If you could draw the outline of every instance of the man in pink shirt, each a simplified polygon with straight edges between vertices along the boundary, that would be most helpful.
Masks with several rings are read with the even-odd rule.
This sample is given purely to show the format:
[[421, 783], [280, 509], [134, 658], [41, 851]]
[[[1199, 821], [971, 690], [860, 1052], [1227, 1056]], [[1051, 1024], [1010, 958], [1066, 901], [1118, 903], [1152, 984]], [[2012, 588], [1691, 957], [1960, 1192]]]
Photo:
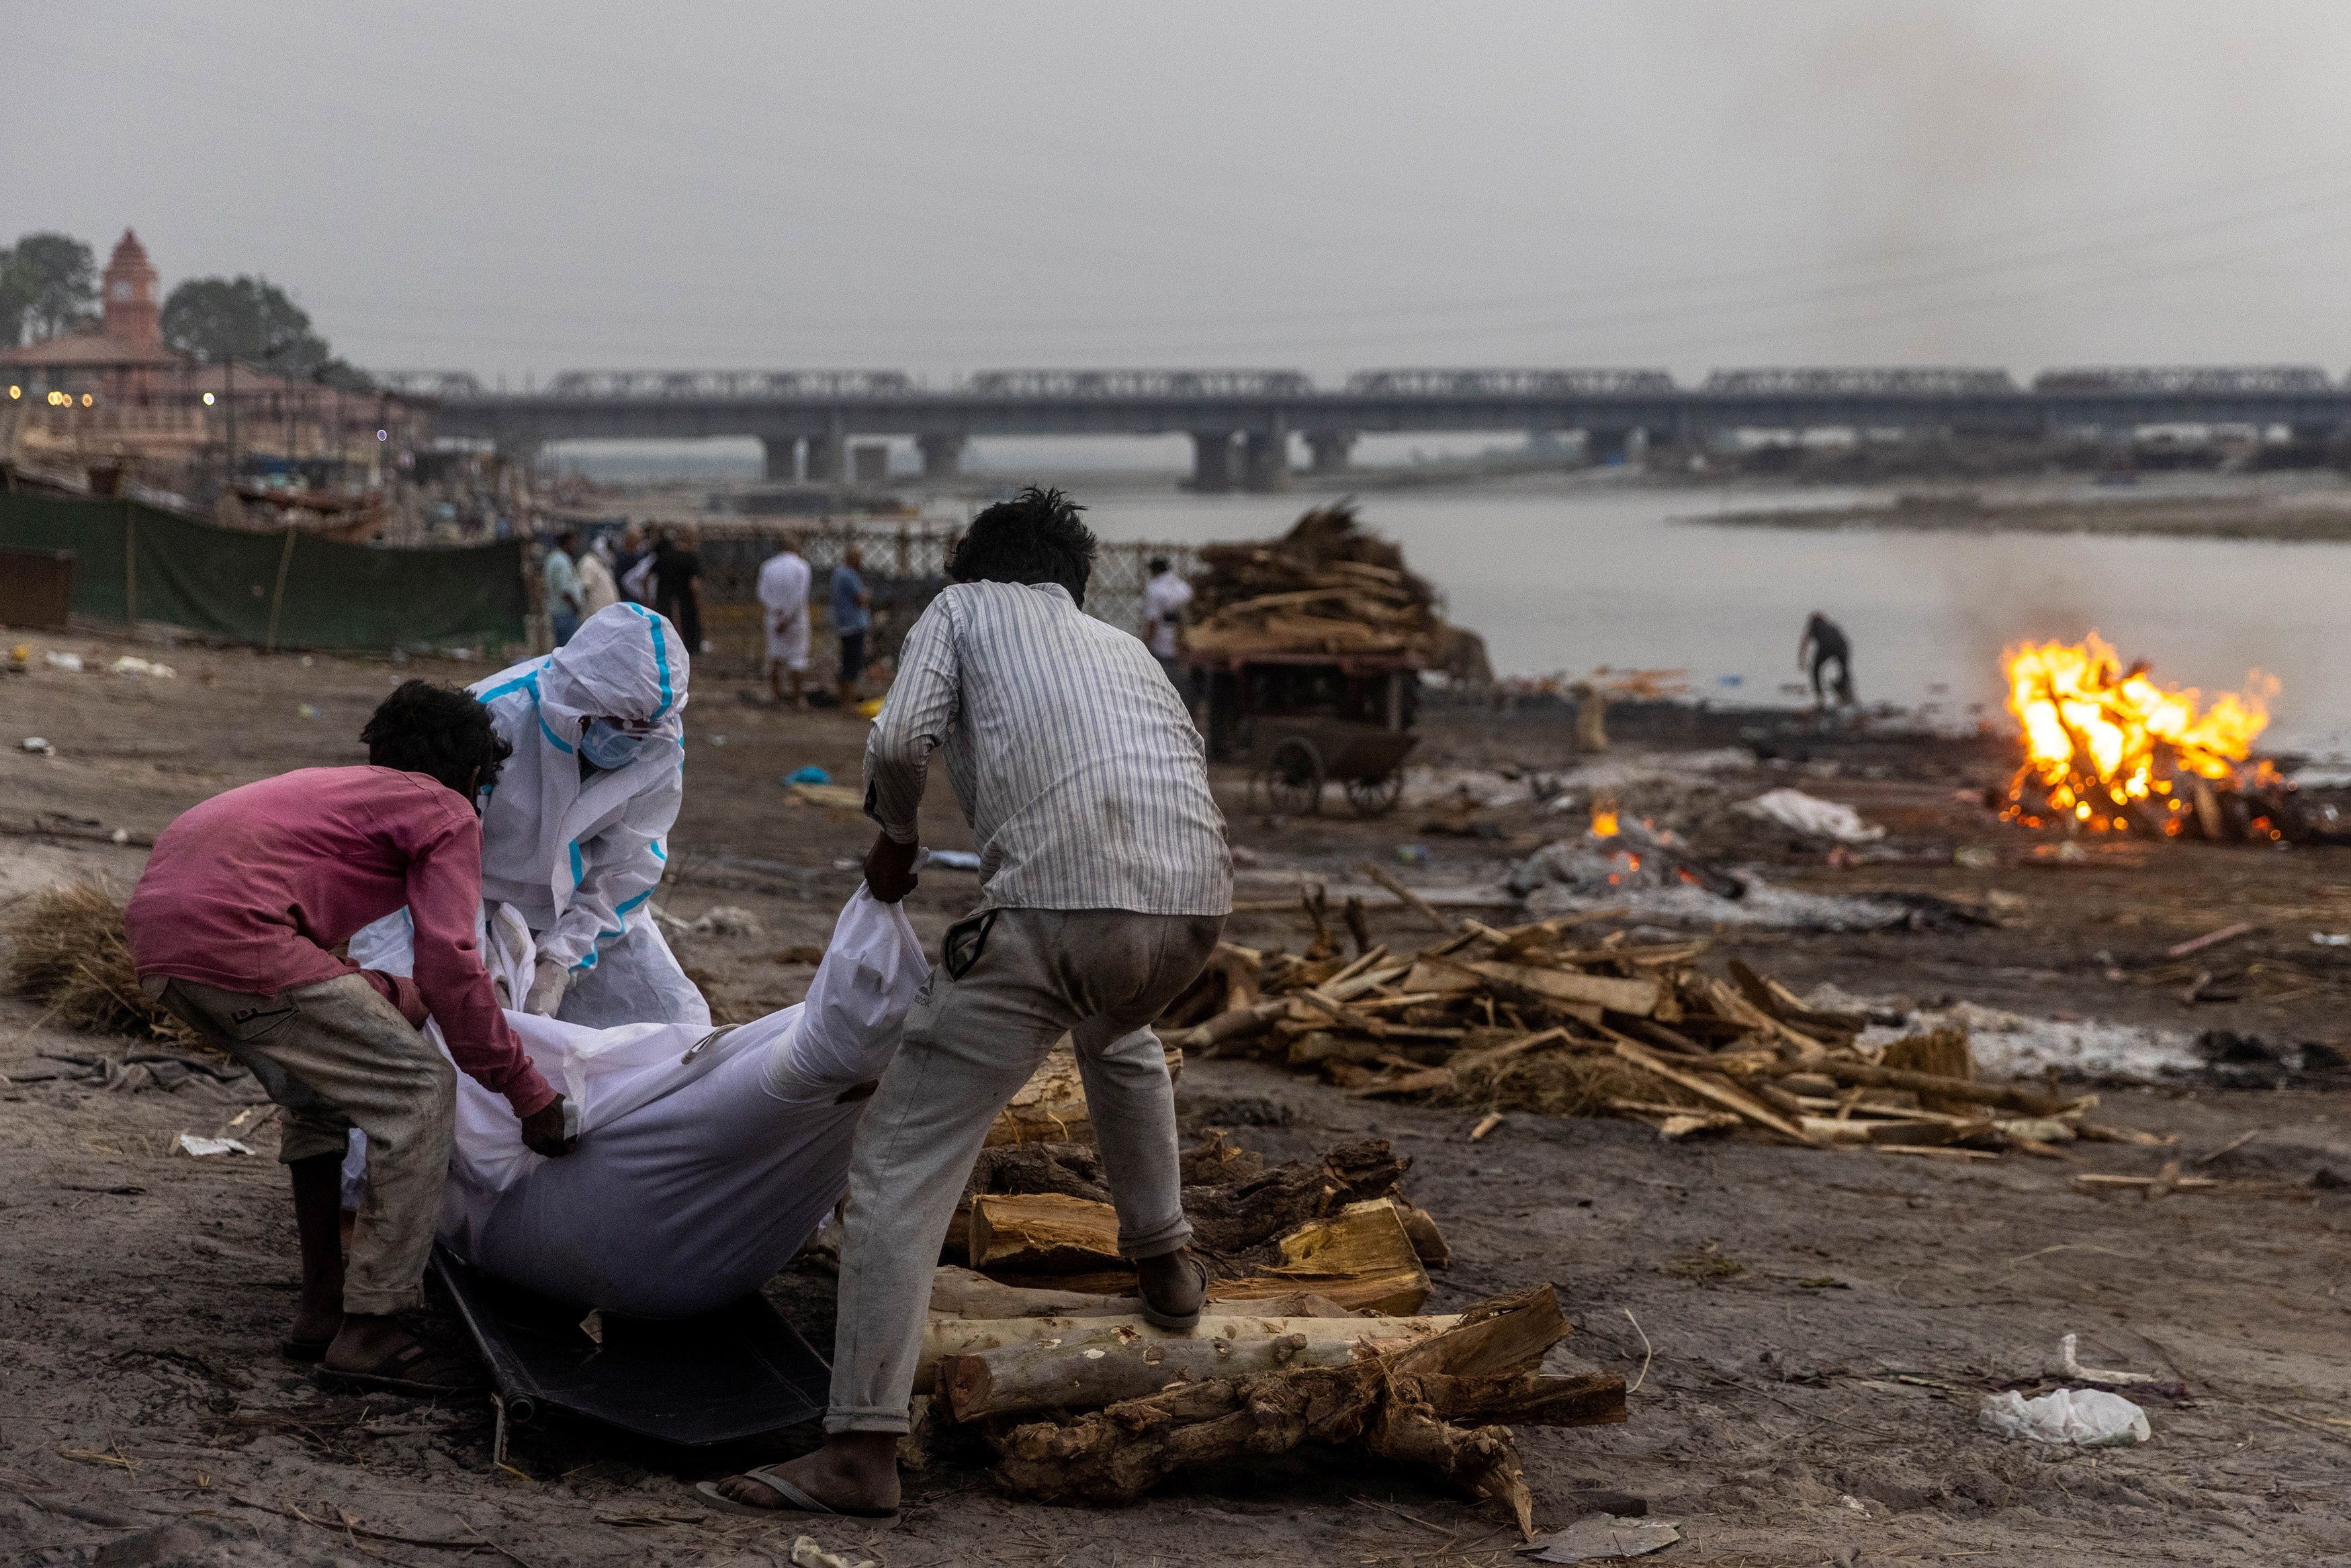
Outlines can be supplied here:
[[[371, 765], [303, 770], [233, 789], [184, 813], [162, 833], [126, 911], [130, 945], [143, 988], [174, 1013], [248, 1066], [284, 1112], [280, 1159], [289, 1167], [303, 1264], [302, 1302], [282, 1351], [350, 1384], [437, 1393], [453, 1382], [396, 1324], [392, 1314], [416, 1301], [451, 1156], [455, 1079], [448, 1060], [420, 1031], [436, 1019], [457, 1066], [509, 1102], [529, 1147], [548, 1157], [569, 1153], [564, 1102], [534, 1067], [505, 1018], [475, 944], [482, 846], [476, 804], [510, 752], [469, 693], [410, 680], [383, 702], [362, 731]], [[405, 906], [414, 918], [414, 979], [360, 970], [335, 953], [358, 929]], [[367, 1133], [369, 1186], [344, 1259], [340, 1239], [340, 1165], [352, 1126]]]

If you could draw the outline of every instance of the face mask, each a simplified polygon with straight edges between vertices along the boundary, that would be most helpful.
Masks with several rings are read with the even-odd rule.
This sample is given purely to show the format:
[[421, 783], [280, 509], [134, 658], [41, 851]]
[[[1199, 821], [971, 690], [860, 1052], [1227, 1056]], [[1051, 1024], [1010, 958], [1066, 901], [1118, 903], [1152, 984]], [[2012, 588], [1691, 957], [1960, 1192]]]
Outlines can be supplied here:
[[628, 734], [603, 719], [592, 719], [583, 729], [579, 748], [580, 754], [593, 766], [608, 771], [619, 770], [636, 761], [653, 736]]

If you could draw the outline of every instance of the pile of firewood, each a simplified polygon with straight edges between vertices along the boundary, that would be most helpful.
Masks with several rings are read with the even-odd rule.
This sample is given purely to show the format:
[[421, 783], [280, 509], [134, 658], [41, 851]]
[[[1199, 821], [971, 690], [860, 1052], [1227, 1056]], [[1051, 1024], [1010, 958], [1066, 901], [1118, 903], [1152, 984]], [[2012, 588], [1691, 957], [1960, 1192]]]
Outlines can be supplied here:
[[1635, 942], [1620, 931], [1593, 940], [1571, 935], [1582, 917], [1568, 916], [1501, 930], [1421, 909], [1447, 936], [1410, 957], [1377, 946], [1343, 960], [1322, 925], [1303, 956], [1221, 944], [1207, 972], [1161, 1024], [1171, 1045], [1218, 1054], [1254, 1054], [1364, 1094], [1502, 1111], [1613, 1115], [1646, 1120], [1669, 1138], [1742, 1127], [1797, 1144], [1985, 1159], [2007, 1148], [2049, 1157], [2077, 1137], [2142, 1143], [2144, 1136], [2089, 1120], [2095, 1100], [1976, 1080], [1964, 1032], [1949, 1029], [1864, 1047], [1865, 1016], [1817, 1009], [1736, 961], [1719, 979], [1698, 968], [1706, 941]]
[[1246, 657], [1278, 653], [1405, 657], [1421, 668], [1451, 670], [1467, 657], [1484, 666], [1483, 643], [1441, 618], [1431, 586], [1405, 568], [1400, 548], [1359, 527], [1354, 504], [1345, 500], [1308, 511], [1283, 538], [1269, 544], [1217, 544], [1202, 547], [1186, 647], [1196, 654]]
[[1072, 1056], [1057, 1050], [990, 1133], [943, 1251], [918, 1377], [915, 1428], [903, 1452], [918, 1467], [965, 1453], [985, 1460], [1006, 1490], [1040, 1500], [1129, 1501], [1176, 1472], [1319, 1443], [1425, 1466], [1466, 1493], [1502, 1500], [1529, 1531], [1532, 1513], [1509, 1423], [1572, 1426], [1624, 1420], [1624, 1381], [1609, 1374], [1541, 1372], [1541, 1359], [1569, 1331], [1548, 1285], [1450, 1314], [1420, 1315], [1447, 1251], [1437, 1223], [1398, 1189], [1409, 1163], [1375, 1138], [1343, 1144], [1315, 1158], [1274, 1165], [1215, 1131], [1183, 1154], [1184, 1205], [1212, 1280], [1202, 1325], [1188, 1335], [1158, 1330], [1141, 1318], [1133, 1269], [1117, 1255], [1117, 1220], [1089, 1130]]

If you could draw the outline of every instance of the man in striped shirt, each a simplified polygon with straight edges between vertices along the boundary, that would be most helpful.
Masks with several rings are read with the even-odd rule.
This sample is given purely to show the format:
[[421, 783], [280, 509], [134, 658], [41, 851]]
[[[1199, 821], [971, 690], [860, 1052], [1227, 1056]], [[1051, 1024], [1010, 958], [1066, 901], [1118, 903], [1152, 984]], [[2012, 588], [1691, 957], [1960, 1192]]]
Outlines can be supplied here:
[[1182, 702], [1143, 643], [1082, 612], [1095, 539], [1058, 491], [1030, 489], [975, 518], [948, 566], [953, 580], [906, 635], [894, 683], [867, 743], [866, 808], [882, 828], [865, 865], [868, 886], [888, 902], [914, 887], [916, 818], [932, 751], [944, 751], [949, 778], [978, 842], [985, 897], [980, 912], [951, 928], [859, 1134], [852, 1170], [827, 1443], [812, 1455], [721, 1482], [724, 1496], [752, 1506], [875, 1517], [896, 1511], [895, 1441], [908, 1428], [908, 1407], [938, 1249], [989, 1125], [1064, 1033], [1072, 1039], [1120, 1227], [1120, 1252], [1134, 1262], [1144, 1315], [1175, 1329], [1197, 1323], [1207, 1283], [1181, 1208], [1173, 1091], [1153, 1021], [1201, 971], [1230, 909], [1231, 873], [1224, 821], [1207, 784], [1203, 744]]

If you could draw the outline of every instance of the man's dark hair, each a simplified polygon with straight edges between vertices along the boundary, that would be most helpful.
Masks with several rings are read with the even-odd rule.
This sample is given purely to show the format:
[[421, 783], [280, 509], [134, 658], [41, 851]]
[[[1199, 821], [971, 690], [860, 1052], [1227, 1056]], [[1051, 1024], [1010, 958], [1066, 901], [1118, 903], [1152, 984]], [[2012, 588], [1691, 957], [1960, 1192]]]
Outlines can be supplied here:
[[1153, 576], [1164, 575], [1170, 570], [1170, 561], [1165, 556], [1154, 556], [1147, 562], [1147, 570]]
[[1078, 605], [1082, 606], [1096, 552], [1096, 535], [1078, 518], [1081, 509], [1057, 488], [1031, 486], [1024, 489], [1011, 500], [995, 504], [979, 513], [956, 545], [948, 565], [948, 576], [956, 582], [989, 581], [1023, 584], [1056, 583], [1065, 587]]
[[399, 686], [376, 710], [360, 732], [371, 764], [426, 774], [464, 796], [492, 784], [513, 748], [496, 732], [487, 709], [465, 691], [413, 679]]

